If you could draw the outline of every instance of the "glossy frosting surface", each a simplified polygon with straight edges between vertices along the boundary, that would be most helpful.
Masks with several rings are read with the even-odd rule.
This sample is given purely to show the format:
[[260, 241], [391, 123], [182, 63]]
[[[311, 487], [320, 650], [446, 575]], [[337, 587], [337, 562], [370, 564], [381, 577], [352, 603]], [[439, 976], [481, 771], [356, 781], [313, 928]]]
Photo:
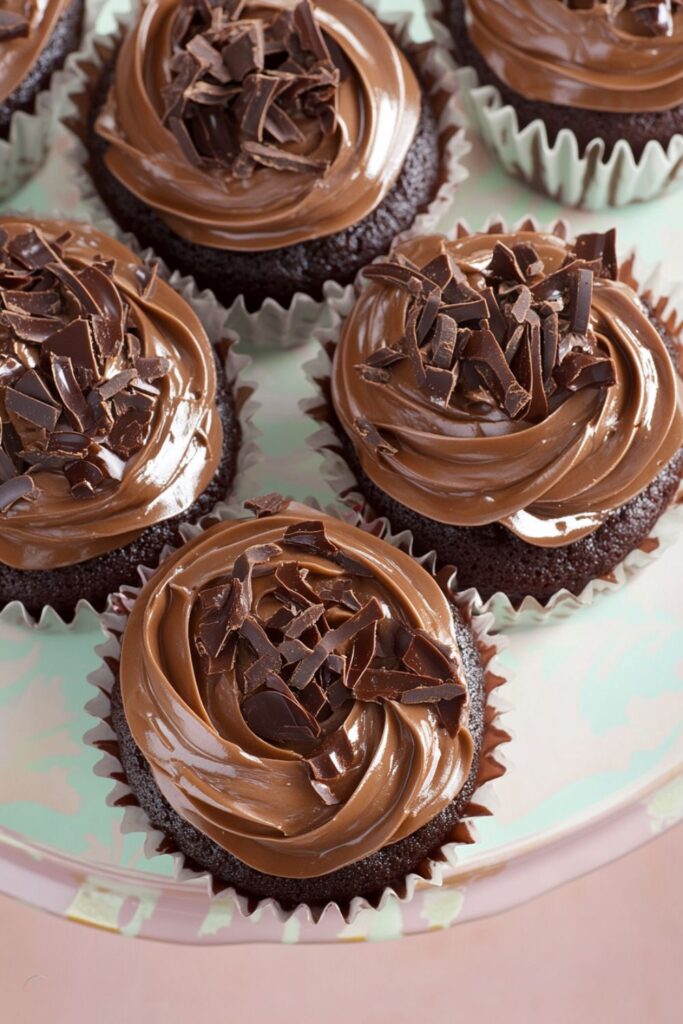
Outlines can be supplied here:
[[[412, 363], [406, 359], [392, 367], [390, 384], [376, 384], [355, 369], [383, 344], [400, 345], [409, 295], [378, 280], [363, 289], [345, 324], [334, 358], [332, 389], [333, 406], [369, 478], [386, 493], [404, 505], [435, 521], [467, 527], [499, 522], [530, 544], [560, 547], [596, 530], [609, 513], [645, 489], [683, 444], [683, 387], [664, 345], [636, 294], [623, 282], [595, 278], [590, 309], [590, 328], [599, 348], [613, 359], [616, 381], [612, 387], [577, 390], [538, 423], [510, 419], [499, 407], [480, 402], [437, 404], [417, 385]], [[496, 243], [532, 242], [548, 273], [561, 267], [570, 251], [567, 243], [554, 235], [522, 231], [514, 235], [481, 234], [450, 242], [436, 235], [407, 242], [397, 249], [420, 267], [444, 251], [456, 258], [470, 285], [480, 290]], [[367, 418], [396, 451], [379, 447], [357, 429], [358, 418]]]
[[[306, 130], [305, 155], [330, 161], [325, 172], [278, 170], [262, 166], [247, 180], [233, 177], [225, 168], [197, 166], [188, 160], [172, 132], [163, 124], [163, 90], [169, 81], [173, 26], [179, 0], [150, 0], [137, 24], [128, 32], [117, 58], [115, 79], [95, 129], [108, 143], [106, 162], [110, 171], [131, 192], [148, 203], [175, 233], [190, 241], [217, 248], [254, 251], [272, 249], [332, 234], [358, 222], [377, 207], [395, 183], [417, 128], [421, 103], [419, 83], [406, 60], [374, 16], [356, 0], [322, 0], [315, 4], [315, 15], [326, 36], [338, 46], [349, 69], [337, 92], [337, 128], [330, 137]], [[246, 5], [242, 14], [271, 21], [283, 7], [293, 8], [294, 4], [264, 0]]]
[[0, 102], [5, 101], [14, 91], [24, 79], [50, 38], [60, 17], [70, 5], [71, 0], [5, 0], [2, 6], [3, 11], [26, 18], [28, 24], [28, 35], [10, 39], [0, 40]]
[[326, 537], [363, 566], [362, 596], [378, 599], [385, 618], [405, 622], [424, 631], [447, 650], [455, 665], [460, 664], [450, 605], [436, 581], [406, 554], [366, 533], [293, 503], [275, 515], [222, 523], [208, 530], [168, 560], [135, 602], [124, 633], [120, 666], [120, 680], [127, 722], [165, 798], [181, 816], [252, 868], [286, 877], [312, 877], [332, 872], [414, 832], [446, 807], [457, 795], [471, 770], [474, 743], [468, 730], [469, 698], [465, 696], [454, 736], [440, 722], [433, 705], [353, 700], [347, 702], [341, 724], [350, 750], [349, 763], [324, 793], [312, 784], [304, 755], [265, 741], [250, 728], [240, 710], [235, 672], [227, 669], [208, 690], [192, 643], [198, 590], [228, 574], [238, 557], [253, 545], [275, 544], [282, 547], [254, 577], [255, 602], [267, 602], [275, 569], [294, 559], [312, 585], [342, 577], [346, 572], [330, 559], [281, 546], [285, 529], [303, 520], [324, 518]]
[[525, 98], [598, 111], [639, 112], [668, 110], [683, 103], [683, 10], [676, 5], [673, 14], [673, 32], [669, 35], [651, 35], [627, 9], [612, 17], [610, 10], [612, 4], [597, 2], [582, 9], [572, 9], [558, 0], [466, 0], [468, 29], [472, 42], [498, 77]]
[[[145, 445], [127, 461], [122, 480], [88, 498], [73, 497], [63, 474], [37, 468], [33, 476], [39, 494], [35, 500], [18, 502], [0, 514], [0, 561], [20, 569], [50, 569], [83, 561], [131, 542], [146, 528], [180, 513], [192, 504], [214, 476], [222, 454], [222, 429], [216, 406], [216, 373], [212, 348], [202, 325], [189, 305], [167, 284], [155, 277], [143, 295], [140, 274], [142, 263], [126, 247], [86, 225], [42, 220], [39, 227], [49, 239], [68, 231], [74, 232], [64, 247], [65, 260], [74, 271], [91, 265], [97, 257], [114, 261], [114, 283], [124, 303], [128, 305], [142, 343], [142, 356], [169, 359], [171, 369], [159, 383], [161, 393]], [[11, 237], [25, 233], [31, 224], [3, 217], [0, 225]]]

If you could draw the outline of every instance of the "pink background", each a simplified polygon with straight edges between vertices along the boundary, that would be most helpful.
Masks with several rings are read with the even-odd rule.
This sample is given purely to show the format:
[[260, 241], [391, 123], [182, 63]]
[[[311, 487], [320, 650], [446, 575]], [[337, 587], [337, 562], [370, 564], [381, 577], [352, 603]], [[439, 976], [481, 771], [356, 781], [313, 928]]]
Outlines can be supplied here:
[[122, 938], [55, 919], [6, 899], [0, 899], [0, 1019], [8, 1024], [179, 1024], [186, 1021], [295, 1024], [348, 1024], [373, 1020], [381, 1024], [503, 1021], [507, 1024], [670, 1024], [681, 1020], [683, 925], [683, 827], [677, 828], [621, 861], [499, 917], [396, 943], [297, 948], [267, 946], [196, 948], [152, 944]]

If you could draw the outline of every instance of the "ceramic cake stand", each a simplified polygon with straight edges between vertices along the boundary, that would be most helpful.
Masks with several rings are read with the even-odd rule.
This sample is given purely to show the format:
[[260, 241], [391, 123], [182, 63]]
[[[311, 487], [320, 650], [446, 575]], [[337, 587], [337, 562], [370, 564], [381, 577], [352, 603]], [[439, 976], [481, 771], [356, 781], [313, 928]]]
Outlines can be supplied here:
[[[130, 935], [197, 944], [260, 942], [326, 942], [387, 938], [445, 927], [501, 911], [612, 860], [676, 824], [683, 816], [683, 660], [682, 617], [683, 539], [616, 592], [555, 625], [512, 631], [501, 660], [513, 679], [504, 689], [505, 725], [515, 736], [504, 752], [509, 770], [495, 785], [495, 815], [478, 821], [479, 842], [462, 848], [458, 866], [447, 873], [442, 887], [425, 886], [406, 904], [393, 899], [377, 911], [365, 910], [348, 926], [331, 914], [315, 925], [303, 911], [285, 922], [268, 906], [250, 918], [243, 917], [230, 894], [210, 899], [203, 882], [176, 883], [169, 856], [144, 857], [141, 834], [122, 835], [120, 810], [106, 805], [110, 784], [92, 772], [98, 755], [82, 741], [94, 722], [84, 709], [93, 692], [86, 675], [99, 663], [94, 650], [102, 637], [96, 617], [86, 613], [68, 630], [54, 622], [36, 631], [2, 620], [0, 624], [0, 891], [81, 923]], [[310, 431], [296, 404], [309, 390], [300, 366], [316, 352], [313, 342], [298, 351], [257, 356], [253, 375], [259, 382], [265, 463], [251, 473], [243, 495], [278, 490], [302, 498], [312, 494], [324, 502], [332, 497], [321, 482], [319, 460], [304, 443]], [[603, 230], [617, 223], [621, 252], [637, 243], [644, 260], [680, 266], [681, 197], [681, 193], [612, 214], [567, 214], [575, 230]], [[500, 211], [510, 223], [531, 212], [546, 224], [565, 211], [508, 179], [476, 145], [468, 162], [471, 176], [460, 191], [450, 224], [463, 211], [474, 229]], [[39, 178], [15, 200], [15, 207], [77, 214], [59, 144]]]

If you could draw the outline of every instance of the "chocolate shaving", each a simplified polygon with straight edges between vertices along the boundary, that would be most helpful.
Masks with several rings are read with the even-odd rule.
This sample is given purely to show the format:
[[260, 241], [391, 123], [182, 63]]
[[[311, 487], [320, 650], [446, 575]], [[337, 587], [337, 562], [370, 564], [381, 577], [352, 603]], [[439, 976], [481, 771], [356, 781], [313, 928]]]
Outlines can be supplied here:
[[0, 10], [0, 41], [5, 42], [13, 39], [28, 37], [30, 25], [28, 19], [21, 15], [10, 11]]
[[31, 500], [38, 496], [38, 492], [32, 477], [28, 475], [18, 475], [10, 478], [0, 484], [0, 512], [5, 512], [20, 500]]
[[[497, 406], [511, 419], [540, 422], [573, 390], [585, 386], [608, 387], [615, 370], [608, 357], [599, 352], [590, 321], [595, 278], [618, 279], [615, 231], [580, 235], [561, 266], [547, 269], [532, 241], [523, 240], [510, 245], [496, 240], [489, 263], [484, 272], [444, 251], [420, 268], [403, 255], [374, 263], [363, 272], [368, 279], [406, 294], [403, 335], [383, 343], [355, 368], [362, 379], [380, 387], [393, 387], [392, 365], [401, 359], [410, 359], [416, 385], [429, 401], [444, 406], [483, 403]], [[395, 456], [399, 451], [378, 426], [365, 417], [354, 422], [359, 438], [378, 455]], [[563, 364], [568, 351], [577, 348], [594, 356], [589, 369], [575, 360]]]
[[[330, 538], [323, 520], [298, 520], [284, 529], [280, 543], [250, 547], [236, 561], [230, 576], [214, 581], [200, 590], [192, 616], [195, 649], [202, 671], [202, 685], [211, 686], [216, 675], [231, 672], [247, 727], [267, 742], [299, 752], [305, 757], [312, 783], [324, 799], [334, 802], [334, 791], [317, 789], [318, 784], [331, 784], [352, 765], [355, 753], [343, 726], [345, 709], [355, 700], [400, 700], [404, 702], [432, 704], [438, 716], [438, 705], [466, 695], [457, 659], [428, 636], [404, 622], [386, 616], [387, 610], [374, 594], [374, 576], [367, 591], [367, 568]], [[329, 566], [305, 568], [283, 556], [291, 547], [317, 556]], [[351, 569], [343, 576], [328, 575], [341, 561], [360, 568], [360, 574]], [[279, 509], [283, 500], [272, 494], [265, 502], [268, 509]], [[450, 730], [459, 720], [459, 712], [438, 717], [448, 720]], [[262, 498], [250, 503], [259, 511]]]
[[183, 0], [177, 8], [171, 34], [173, 53], [169, 66], [171, 78], [163, 90], [164, 121], [192, 165], [225, 168], [236, 178], [248, 178], [261, 165], [277, 171], [317, 174], [325, 172], [330, 161], [317, 158], [312, 151], [301, 153], [301, 144], [311, 135], [310, 125], [314, 123], [322, 139], [337, 128], [336, 94], [342, 73], [340, 48], [329, 46], [318, 25], [309, 0], [302, 0], [291, 10], [242, 14], [244, 5], [233, 0], [215, 0], [211, 3]]
[[[10, 237], [6, 231], [0, 237], [0, 461], [6, 472], [8, 459], [19, 477], [27, 470], [63, 473], [75, 497], [90, 497], [106, 485], [113, 486], [122, 479], [126, 459], [144, 447], [160, 389], [151, 383], [169, 372], [168, 360], [142, 356], [140, 344], [114, 279], [115, 263], [96, 256], [84, 267], [66, 258], [63, 249], [71, 237], [69, 233], [50, 240], [36, 227]], [[31, 498], [39, 492], [26, 489]]]
[[275, 515], [281, 513], [289, 505], [289, 500], [285, 498], [281, 495], [274, 492], [266, 495], [247, 500], [244, 504], [246, 509], [254, 511], [258, 519], [264, 516]]

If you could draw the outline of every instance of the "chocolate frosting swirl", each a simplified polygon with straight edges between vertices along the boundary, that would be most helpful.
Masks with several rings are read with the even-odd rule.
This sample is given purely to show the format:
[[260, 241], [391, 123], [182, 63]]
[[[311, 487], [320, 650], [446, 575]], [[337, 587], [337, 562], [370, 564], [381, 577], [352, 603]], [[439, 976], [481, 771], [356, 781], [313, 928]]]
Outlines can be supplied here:
[[[108, 142], [105, 160], [110, 171], [126, 189], [145, 201], [175, 233], [189, 241], [221, 249], [254, 251], [272, 249], [329, 235], [356, 223], [376, 208], [394, 185], [417, 129], [421, 103], [420, 88], [412, 69], [375, 17], [356, 0], [321, 0], [315, 6], [315, 18], [334, 54], [339, 54], [345, 70], [336, 94], [336, 126], [330, 135], [309, 120], [298, 125], [305, 137], [304, 154], [325, 169], [286, 170], [270, 166], [258, 166], [248, 179], [237, 177], [219, 161], [198, 163], [164, 122], [171, 72], [174, 24], [181, 8], [177, 0], [151, 0], [121, 45], [113, 83], [96, 124], [97, 133]], [[293, 9], [293, 0], [264, 0], [246, 3], [239, 15], [271, 23], [283, 9]], [[298, 143], [284, 147], [295, 152], [303, 147]]]
[[496, 75], [508, 86], [527, 99], [599, 111], [631, 113], [668, 110], [683, 103], [683, 9], [676, 3], [670, 16], [671, 34], [656, 34], [646, 21], [624, 4], [599, 2], [574, 8], [556, 0], [466, 0], [468, 32], [473, 43]]
[[[230, 853], [257, 870], [285, 877], [316, 877], [350, 864], [416, 831], [454, 800], [470, 773], [474, 744], [468, 729], [469, 697], [463, 684], [450, 604], [436, 581], [407, 554], [365, 532], [307, 508], [285, 503], [269, 516], [219, 523], [170, 558], [137, 598], [125, 628], [120, 661], [120, 684], [127, 722], [164, 796], [180, 815]], [[366, 610], [375, 608], [376, 647], [357, 643], [366, 666], [392, 635], [425, 636], [440, 665], [447, 664], [451, 688], [458, 689], [457, 711], [446, 726], [433, 696], [424, 703], [407, 703], [398, 696], [354, 696], [359, 689], [346, 689], [336, 708], [318, 716], [321, 732], [314, 750], [296, 728], [287, 733], [281, 718], [247, 706], [257, 687], [261, 696], [281, 698], [282, 678], [263, 687], [263, 657], [253, 659], [272, 643], [253, 618], [285, 617], [292, 640], [278, 647], [283, 660], [292, 643], [322, 649], [328, 660], [315, 677], [324, 687], [345, 660], [347, 687], [362, 674], [350, 634], [354, 623], [353, 600]], [[227, 582], [233, 631], [208, 677], [206, 651], [213, 635], [210, 619]], [[302, 630], [302, 603], [294, 592], [311, 588], [325, 608], [305, 605], [304, 615], [316, 625]], [[246, 589], [250, 591], [239, 626], [237, 614]], [[235, 596], [235, 581], [251, 576]], [[305, 697], [294, 681], [288, 693]], [[293, 669], [307, 666], [311, 654]]]
[[[457, 389], [445, 399], [417, 382], [415, 360], [401, 357], [411, 293], [379, 278], [362, 291], [343, 328], [332, 370], [332, 398], [335, 410], [360, 459], [364, 471], [378, 487], [404, 505], [435, 521], [466, 527], [499, 522], [530, 544], [561, 547], [596, 530], [611, 512], [638, 494], [652, 481], [683, 444], [683, 387], [663, 342], [637, 295], [626, 284], [606, 277], [594, 277], [589, 307], [581, 311], [576, 304], [572, 317], [585, 316], [593, 355], [583, 355], [582, 347], [569, 353], [577, 365], [593, 362], [603, 376], [595, 385], [578, 387], [562, 367], [555, 377], [563, 386], [543, 398], [541, 414], [525, 418], [529, 394], [518, 408], [504, 406], [512, 394], [508, 388], [498, 402], [487, 392]], [[506, 247], [532, 246], [530, 258], [540, 260], [548, 277], [576, 259], [571, 245], [553, 234], [520, 231], [514, 234], [477, 234], [451, 241], [436, 235], [413, 240], [398, 246], [397, 255], [422, 268], [445, 253], [453, 259], [474, 292], [486, 292], [494, 252]], [[381, 362], [387, 349], [398, 350], [398, 360], [379, 376], [369, 364]], [[497, 384], [489, 361], [483, 366], [484, 380]], [[556, 350], [572, 346], [571, 323], [566, 338]], [[534, 263], [529, 283], [543, 279]], [[479, 343], [490, 331], [472, 331]], [[511, 301], [524, 289], [517, 283]]]
[[[136, 371], [121, 368], [111, 352], [104, 360], [104, 404], [125, 397], [134, 406], [136, 390], [154, 410], [142, 433], [135, 413], [119, 425], [132, 424], [132, 435], [105, 442], [114, 448], [106, 452], [86, 423], [81, 426], [66, 422], [84, 400], [81, 388], [86, 378], [93, 384], [89, 371], [61, 355], [67, 377], [62, 406], [43, 372], [15, 386], [18, 368], [41, 365], [35, 361], [36, 346], [73, 354], [74, 339], [59, 320], [17, 316], [18, 304], [27, 293], [0, 289], [0, 399], [6, 403], [10, 391], [15, 407], [4, 425], [3, 449], [14, 417], [46, 413], [53, 441], [66, 439], [80, 452], [80, 445], [94, 444], [105, 479], [96, 474], [95, 486], [70, 474], [61, 444], [54, 465], [38, 451], [39, 460], [17, 479], [6, 451], [0, 451], [0, 561], [19, 569], [38, 570], [74, 564], [130, 543], [149, 526], [173, 517], [189, 507], [210, 482], [221, 459], [223, 436], [216, 404], [216, 372], [212, 348], [201, 324], [189, 305], [126, 247], [86, 225], [53, 221], [32, 222], [0, 217], [0, 228], [11, 246], [20, 238], [48, 239], [60, 254], [65, 269], [55, 268], [67, 284], [61, 301], [74, 318], [71, 328], [86, 326], [70, 289], [87, 291], [94, 278], [110, 282], [104, 295], [113, 298], [109, 333], [107, 312], [98, 316], [95, 346], [116, 327], [122, 310], [134, 334], [134, 364], [142, 374], [149, 367], [153, 382], [140, 381]], [[21, 341], [27, 324], [46, 332], [39, 342]], [[15, 499], [17, 482], [30, 481], [33, 489], [23, 498]], [[19, 280], [23, 272], [4, 268], [2, 275]], [[48, 254], [47, 274], [53, 273]], [[59, 331], [60, 344], [52, 344]], [[122, 470], [110, 473], [107, 466]], [[20, 435], [27, 436], [20, 422]]]
[[34, 64], [53, 33], [59, 19], [70, 4], [70, 0], [5, 0], [0, 23], [0, 103], [4, 102], [18, 87]]

